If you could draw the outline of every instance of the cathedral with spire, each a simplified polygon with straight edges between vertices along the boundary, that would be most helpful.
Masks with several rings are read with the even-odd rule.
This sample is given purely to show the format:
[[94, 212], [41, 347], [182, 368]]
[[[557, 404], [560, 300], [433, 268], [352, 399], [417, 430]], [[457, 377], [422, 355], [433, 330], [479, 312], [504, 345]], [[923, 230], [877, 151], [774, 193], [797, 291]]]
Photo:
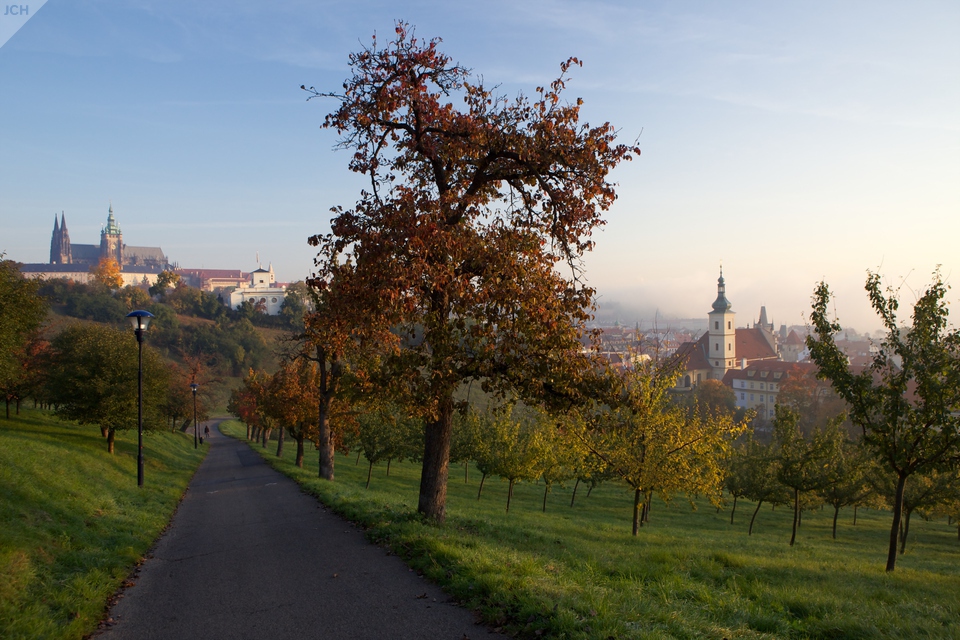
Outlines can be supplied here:
[[122, 232], [116, 220], [111, 203], [108, 212], [107, 220], [101, 231], [99, 245], [71, 243], [64, 212], [59, 219], [55, 216], [51, 242], [50, 265], [84, 265], [88, 267], [95, 265], [102, 259], [110, 258], [122, 267], [149, 267], [162, 269], [168, 267], [168, 261], [161, 248], [156, 247], [129, 246], [124, 244]]
[[21, 265], [20, 271], [27, 277], [50, 279], [62, 278], [83, 283], [89, 281], [91, 268], [99, 264], [102, 259], [112, 259], [119, 265], [124, 284], [153, 284], [162, 271], [173, 268], [160, 247], [132, 246], [124, 243], [122, 233], [110, 204], [107, 219], [101, 230], [99, 244], [78, 244], [71, 241], [64, 212], [55, 217], [50, 245], [49, 263], [30, 263]]

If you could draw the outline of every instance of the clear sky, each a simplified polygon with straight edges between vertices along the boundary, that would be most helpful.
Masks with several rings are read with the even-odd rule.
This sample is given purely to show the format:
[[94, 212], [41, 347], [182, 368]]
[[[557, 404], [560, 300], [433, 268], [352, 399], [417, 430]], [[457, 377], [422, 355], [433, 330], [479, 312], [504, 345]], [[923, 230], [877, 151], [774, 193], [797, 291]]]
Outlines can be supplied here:
[[54, 216], [64, 210], [73, 243], [95, 243], [111, 202], [128, 244], [158, 246], [183, 267], [253, 269], [257, 257], [273, 264], [281, 281], [308, 276], [313, 255], [306, 236], [326, 230], [330, 206], [351, 206], [363, 181], [347, 172], [347, 153], [333, 151], [334, 136], [318, 127], [333, 104], [306, 100], [300, 84], [336, 90], [347, 75], [347, 56], [376, 33], [390, 37], [396, 18], [413, 23], [421, 37], [442, 37], [445, 52], [511, 95], [554, 79], [561, 61], [575, 55], [585, 62], [568, 87], [570, 97], [583, 96], [588, 122], [612, 121], [626, 143], [638, 138], [643, 155], [615, 171], [620, 196], [588, 262], [588, 280], [600, 290], [604, 317], [649, 323], [654, 316], [703, 317], [714, 299], [720, 261], [739, 325], [755, 320], [763, 304], [775, 323], [802, 324], [815, 283], [824, 278], [837, 291], [840, 322], [864, 330], [877, 329], [862, 290], [867, 268], [881, 271], [909, 302], [939, 264], [955, 286], [960, 270], [960, 2], [676, 2], [527, 0], [355, 2], [210, 0], [48, 0], [0, 50], [0, 251], [23, 262], [46, 262]]

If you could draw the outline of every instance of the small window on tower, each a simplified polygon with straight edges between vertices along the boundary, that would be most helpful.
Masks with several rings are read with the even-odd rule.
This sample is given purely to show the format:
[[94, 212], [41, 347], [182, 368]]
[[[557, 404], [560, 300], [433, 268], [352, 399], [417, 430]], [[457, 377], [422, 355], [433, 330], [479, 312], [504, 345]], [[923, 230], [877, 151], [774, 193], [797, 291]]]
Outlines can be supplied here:
[[715, 322], [715, 329], [718, 330], [719, 328], [719, 322]]
[[727, 323], [727, 328], [728, 330], [732, 328], [732, 323], [733, 322], [729, 321]]

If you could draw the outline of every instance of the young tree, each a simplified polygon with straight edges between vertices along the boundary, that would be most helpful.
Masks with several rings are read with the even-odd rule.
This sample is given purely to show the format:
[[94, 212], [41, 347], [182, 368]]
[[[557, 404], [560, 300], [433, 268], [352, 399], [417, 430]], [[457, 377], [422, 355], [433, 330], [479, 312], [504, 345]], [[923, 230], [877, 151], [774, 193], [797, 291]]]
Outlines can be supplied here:
[[706, 494], [717, 504], [723, 487], [723, 461], [731, 442], [744, 428], [743, 423], [735, 423], [730, 414], [707, 412], [696, 406], [691, 410], [670, 401], [669, 392], [674, 385], [678, 374], [677, 360], [662, 364], [649, 363], [623, 375], [615, 408], [598, 407], [578, 435], [586, 448], [596, 455], [634, 491], [633, 522], [632, 532], [635, 537], [641, 524], [641, 505], [646, 506], [655, 492], [668, 501], [675, 493]]
[[872, 492], [866, 476], [870, 466], [869, 454], [858, 444], [844, 439], [834, 463], [826, 473], [826, 484], [817, 492], [822, 500], [834, 508], [832, 536], [836, 540], [837, 524], [840, 508], [863, 505]]
[[[138, 402], [137, 382], [138, 374], [138, 348], [132, 332], [124, 332], [96, 325], [78, 325], [68, 327], [52, 340], [52, 366], [48, 382], [48, 394], [55, 406], [59, 417], [85, 424], [98, 424], [107, 439], [109, 453], [113, 453], [116, 431], [137, 428]], [[158, 353], [148, 345], [143, 346], [143, 415], [145, 428], [160, 427], [164, 422], [162, 410], [168, 382], [168, 371]]]
[[774, 437], [779, 459], [777, 478], [780, 483], [791, 490], [793, 499], [794, 513], [790, 547], [795, 544], [801, 511], [801, 494], [820, 490], [827, 486], [831, 479], [830, 474], [838, 463], [844, 436], [840, 429], [842, 419], [836, 419], [821, 429], [816, 429], [810, 438], [805, 438], [800, 427], [799, 414], [791, 409], [779, 404], [775, 406]]
[[742, 495], [749, 500], [756, 502], [755, 510], [752, 515], [748, 529], [748, 536], [752, 534], [756, 518], [763, 503], [782, 504], [787, 501], [787, 489], [777, 480], [780, 464], [779, 456], [773, 443], [760, 443], [751, 433], [738, 447], [734, 458], [737, 462], [737, 469], [734, 473], [739, 477], [742, 488]]
[[[439, 40], [419, 41], [408, 24], [397, 23], [395, 40], [382, 47], [374, 37], [373, 44], [350, 56], [352, 72], [341, 93], [309, 92], [340, 101], [323, 125], [341, 134], [340, 147], [354, 151], [348, 167], [370, 178], [370, 187], [350, 210], [335, 207], [330, 233], [309, 239], [318, 248], [316, 286], [323, 287], [336, 273], [344, 300], [355, 308], [352, 316], [384, 340], [391, 377], [422, 410], [426, 426], [418, 511], [437, 521], [444, 519], [455, 390], [467, 380], [480, 380], [489, 391], [572, 394], [577, 376], [590, 368], [581, 366], [579, 338], [590, 313], [594, 292], [579, 279], [582, 255], [592, 247], [591, 233], [602, 223], [601, 215], [616, 198], [606, 174], [637, 149], [615, 144], [616, 130], [608, 123], [594, 128], [580, 122], [580, 100], [564, 102], [562, 95], [574, 58], [563, 64], [561, 77], [538, 92], [538, 99], [499, 97], [439, 50]], [[572, 275], [565, 278], [557, 267], [566, 261]]]
[[936, 271], [932, 282], [914, 304], [912, 327], [901, 327], [897, 320], [899, 301], [894, 291], [883, 292], [879, 275], [870, 272], [865, 286], [872, 306], [883, 322], [885, 334], [871, 365], [859, 373], [850, 370], [846, 359], [833, 338], [842, 330], [840, 323], [829, 318], [831, 292], [823, 281], [815, 289], [811, 319], [815, 333], [806, 339], [812, 358], [819, 366], [819, 375], [831, 381], [835, 390], [848, 404], [852, 422], [862, 430], [864, 443], [897, 478], [892, 507], [893, 515], [890, 531], [886, 571], [894, 571], [897, 558], [897, 545], [903, 509], [903, 496], [908, 477], [960, 461], [960, 334], [948, 328], [948, 311], [945, 299], [947, 288]]

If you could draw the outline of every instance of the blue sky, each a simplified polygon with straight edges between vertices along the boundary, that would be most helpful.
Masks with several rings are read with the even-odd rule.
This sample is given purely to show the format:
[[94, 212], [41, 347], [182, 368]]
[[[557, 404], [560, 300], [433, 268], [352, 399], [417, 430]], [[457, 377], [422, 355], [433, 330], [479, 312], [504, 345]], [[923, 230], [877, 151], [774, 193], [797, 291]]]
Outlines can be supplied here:
[[559, 62], [573, 55], [585, 61], [568, 87], [570, 97], [583, 96], [586, 120], [614, 122], [626, 142], [638, 137], [643, 155], [615, 171], [620, 196], [588, 262], [588, 278], [599, 290], [606, 317], [650, 323], [656, 310], [663, 316], [701, 317], [710, 309], [720, 260], [740, 325], [756, 319], [761, 304], [776, 323], [802, 324], [815, 283], [823, 278], [837, 290], [840, 321], [862, 329], [876, 329], [862, 290], [866, 269], [879, 269], [909, 302], [939, 263], [950, 283], [960, 277], [960, 5], [954, 2], [737, 3], [593, 1], [384, 2], [107, 0], [49, 0], [0, 50], [0, 251], [22, 262], [46, 261], [54, 214], [64, 210], [73, 242], [94, 243], [111, 201], [128, 244], [160, 246], [182, 266], [251, 269], [258, 251], [262, 262], [272, 262], [281, 280], [300, 280], [310, 271], [313, 253], [305, 237], [326, 230], [330, 206], [351, 204], [364, 183], [346, 170], [347, 153], [333, 151], [334, 135], [318, 128], [332, 104], [306, 100], [300, 85], [336, 89], [347, 75], [347, 56], [377, 33], [388, 37], [397, 18], [413, 23], [421, 37], [441, 36], [445, 52], [508, 93], [527, 92], [557, 76]]

